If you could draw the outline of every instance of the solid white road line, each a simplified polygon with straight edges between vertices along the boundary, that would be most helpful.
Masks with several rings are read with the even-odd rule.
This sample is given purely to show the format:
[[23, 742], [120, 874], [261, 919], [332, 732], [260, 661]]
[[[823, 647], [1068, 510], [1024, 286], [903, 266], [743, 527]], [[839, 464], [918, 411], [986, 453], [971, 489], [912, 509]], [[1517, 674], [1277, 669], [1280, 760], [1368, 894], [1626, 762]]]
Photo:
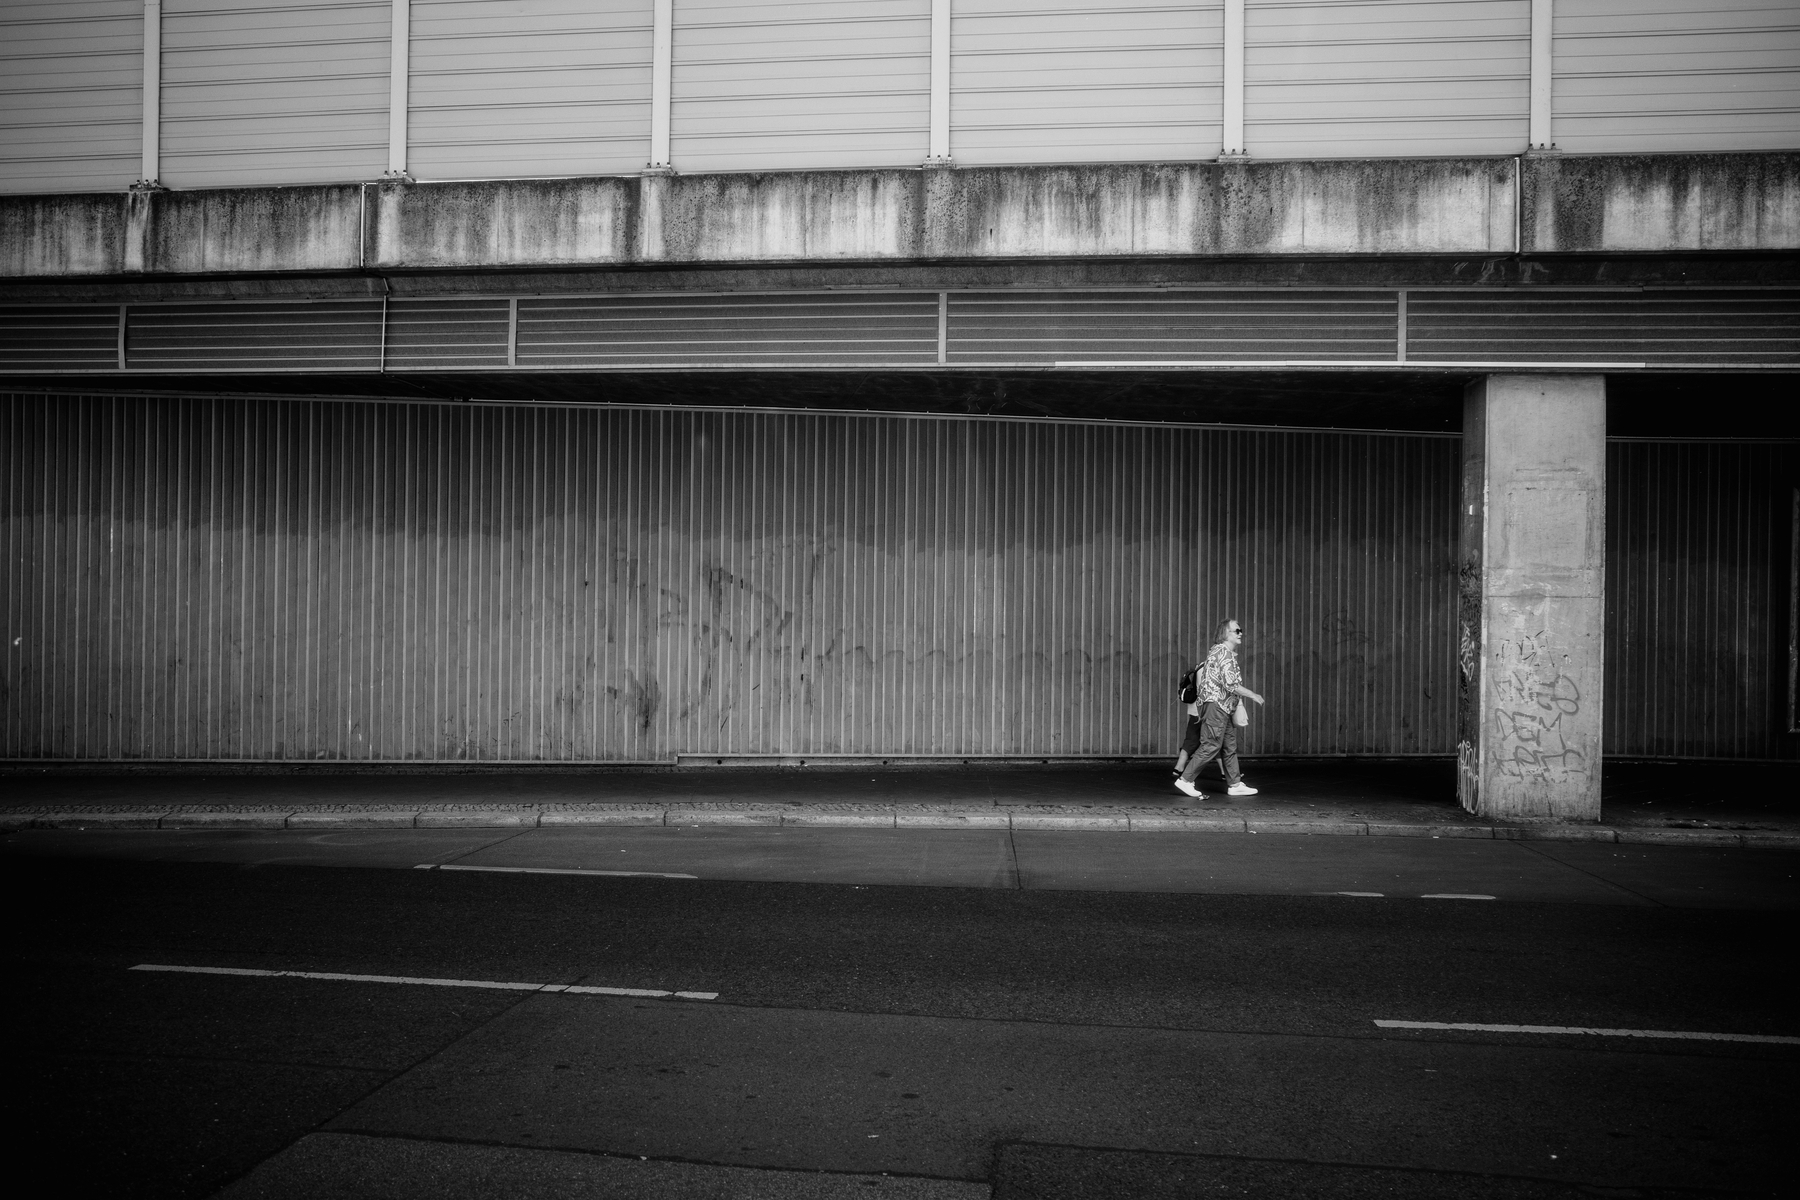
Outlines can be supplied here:
[[702, 1000], [717, 999], [717, 992], [679, 991], [536, 983], [391, 976], [363, 974], [150, 964], [138, 964], [128, 969], [138, 971], [188, 973], [193, 974], [305, 979], [538, 992], [661, 998], [671, 997]]
[[433, 869], [448, 871], [477, 871], [503, 873], [531, 873], [565, 875], [644, 877], [676, 879], [699, 879], [694, 874], [586, 869], [570, 869], [453, 864], [419, 864], [414, 869], [426, 870]]
[[1496, 900], [1496, 896], [1481, 894], [1468, 894], [1441, 893], [1437, 894], [1424, 894], [1420, 898], [1435, 899], [1493, 900]]
[[1473, 1023], [1457, 1023], [1377, 1020], [1373, 1023], [1382, 1028], [1596, 1036], [1783, 1044], [1800, 1044], [1800, 1037], [1680, 1031], [1669, 1031]]

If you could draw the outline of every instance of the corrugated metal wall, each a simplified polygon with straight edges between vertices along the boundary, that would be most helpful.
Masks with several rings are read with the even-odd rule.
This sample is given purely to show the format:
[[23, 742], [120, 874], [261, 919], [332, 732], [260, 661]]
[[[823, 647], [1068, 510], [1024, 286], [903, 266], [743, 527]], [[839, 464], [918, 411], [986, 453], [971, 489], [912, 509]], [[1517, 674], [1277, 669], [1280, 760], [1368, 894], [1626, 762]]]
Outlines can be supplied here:
[[1418, 155], [1495, 155], [1519, 153], [1528, 140], [1530, 0], [1254, 0], [1245, 7], [1245, 138], [1249, 153], [1258, 158], [1400, 157]]
[[1789, 0], [1556, 0], [1554, 22], [1555, 87], [1552, 134], [1560, 149], [1575, 153], [1792, 149], [1800, 145], [1800, 6]]
[[1158, 0], [1102, 5], [1089, 0], [955, 0], [951, 30], [951, 152], [958, 165], [1168, 161], [1216, 157], [1221, 148], [1223, 49], [1223, 4]]
[[1455, 439], [860, 417], [160, 399], [7, 397], [2, 408], [5, 639], [1, 753], [8, 757], [553, 760], [662, 758], [674, 753], [1159, 754], [1171, 752], [1182, 723], [1171, 685], [1222, 615], [1247, 624], [1246, 677], [1271, 700], [1247, 732], [1250, 753], [1450, 753], [1454, 698], [1451, 553], [1458, 463]]
[[649, 156], [652, 0], [614, 0], [602, 5], [583, 0], [412, 0], [409, 84], [409, 169], [420, 179], [543, 177], [635, 172], [644, 168]]
[[386, 165], [388, 131], [390, 10], [388, 0], [331, 0], [307, 3], [246, 3], [242, 0], [164, 0], [162, 182], [175, 187], [245, 186], [364, 180], [379, 177]]
[[672, 65], [671, 156], [684, 172], [917, 166], [927, 154], [930, 56], [930, 0], [715, 0], [676, 0]]
[[61, 0], [24, 3], [10, 0], [0, 6], [0, 192], [121, 191], [139, 176], [141, 143], [143, 12], [142, 0]]
[[1638, 756], [1800, 759], [1800, 735], [1787, 733], [1790, 581], [1795, 488], [1800, 486], [1800, 458], [1793, 444], [1621, 442], [1608, 445], [1608, 505], [1605, 753]]

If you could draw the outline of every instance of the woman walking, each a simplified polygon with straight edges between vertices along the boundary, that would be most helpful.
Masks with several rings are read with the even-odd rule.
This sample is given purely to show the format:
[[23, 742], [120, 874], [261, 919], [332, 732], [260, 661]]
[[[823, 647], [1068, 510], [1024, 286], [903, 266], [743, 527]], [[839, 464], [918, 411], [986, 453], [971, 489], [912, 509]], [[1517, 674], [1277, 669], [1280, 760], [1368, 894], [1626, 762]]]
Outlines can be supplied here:
[[1215, 756], [1220, 756], [1230, 796], [1257, 795], [1257, 790], [1243, 782], [1239, 768], [1236, 745], [1236, 708], [1246, 699], [1263, 705], [1265, 699], [1243, 685], [1235, 653], [1243, 638], [1243, 627], [1234, 617], [1218, 624], [1212, 646], [1198, 676], [1198, 722], [1191, 723], [1187, 741], [1195, 740], [1194, 723], [1198, 726], [1197, 746], [1187, 752], [1187, 761], [1175, 785], [1185, 795], [1198, 798], [1201, 794], [1194, 782], [1200, 769]]

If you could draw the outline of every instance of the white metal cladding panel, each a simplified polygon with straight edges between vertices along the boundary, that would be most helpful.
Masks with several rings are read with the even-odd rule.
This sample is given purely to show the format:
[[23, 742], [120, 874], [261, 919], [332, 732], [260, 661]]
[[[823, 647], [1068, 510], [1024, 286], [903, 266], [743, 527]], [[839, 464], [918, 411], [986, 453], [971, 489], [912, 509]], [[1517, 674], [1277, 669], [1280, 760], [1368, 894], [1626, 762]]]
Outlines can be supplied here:
[[1086, 0], [958, 0], [952, 9], [951, 153], [960, 165], [1193, 160], [1217, 156], [1221, 147], [1223, 47], [1223, 4], [1144, 0], [1113, 5]]
[[678, 0], [675, 11], [672, 76], [671, 157], [676, 167], [688, 172], [850, 168], [918, 165], [928, 153], [930, 0], [778, 0]]
[[1487, 292], [1408, 292], [1408, 359], [1413, 362], [1450, 361], [1707, 363], [1754, 365], [1800, 365], [1800, 292], [1779, 290], [1728, 293], [1672, 290], [1646, 293], [1518, 290]]
[[952, 364], [1021, 363], [1045, 364], [1059, 361], [1348, 360], [1393, 361], [1397, 356], [1398, 302], [1395, 291], [1312, 291], [1284, 290], [1226, 291], [950, 293], [947, 317], [949, 360]]
[[1555, 89], [1552, 135], [1559, 148], [1573, 153], [1800, 149], [1800, 5], [1791, 0], [1557, 0], [1554, 23]]
[[1512, 154], [1524, 150], [1528, 139], [1530, 0], [1256, 0], [1246, 6], [1245, 138], [1249, 152], [1260, 158], [1310, 158]]
[[121, 313], [119, 305], [40, 305], [0, 307], [0, 371], [51, 370], [108, 369], [117, 367]]
[[517, 361], [520, 366], [654, 366], [931, 364], [937, 362], [938, 300], [936, 293], [872, 295], [824, 293], [810, 294], [683, 296], [625, 296], [521, 299], [518, 308]]
[[304, 302], [203, 302], [132, 306], [127, 309], [125, 364], [130, 369], [265, 371], [306, 370], [373, 370], [380, 366], [383, 332], [381, 300]]
[[55, 3], [0, 0], [0, 193], [38, 193], [122, 190], [141, 175], [143, 8], [141, 0], [61, 0]]
[[664, 758], [675, 753], [1171, 754], [1184, 722], [1172, 686], [1222, 616], [1246, 623], [1245, 678], [1269, 698], [1244, 735], [1246, 753], [1449, 753], [1454, 699], [1452, 540], [1459, 464], [1456, 439], [851, 417], [251, 401], [0, 396], [0, 589], [10, 621], [0, 708], [0, 756], [70, 758], [571, 760]]
[[391, 7], [387, 0], [333, 0], [321, 3], [246, 3], [242, 0], [164, 0], [162, 182], [183, 187], [272, 185], [376, 179], [386, 168]]
[[437, 179], [547, 177], [642, 171], [649, 157], [652, 0], [528, 0], [412, 0], [409, 79], [409, 168], [416, 177]]

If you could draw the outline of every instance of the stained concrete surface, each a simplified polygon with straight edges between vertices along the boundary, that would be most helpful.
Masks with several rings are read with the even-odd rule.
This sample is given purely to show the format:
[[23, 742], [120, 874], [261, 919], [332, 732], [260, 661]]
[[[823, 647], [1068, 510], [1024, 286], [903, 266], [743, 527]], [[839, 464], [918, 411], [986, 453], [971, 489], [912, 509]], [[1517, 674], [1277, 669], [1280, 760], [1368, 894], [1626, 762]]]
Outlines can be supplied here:
[[377, 267], [492, 268], [555, 264], [997, 260], [1018, 257], [1364, 254], [1504, 254], [1617, 250], [1786, 250], [1800, 225], [1800, 155], [1780, 151], [1712, 154], [1592, 155], [985, 167], [938, 170], [807, 171], [211, 189], [131, 193], [135, 217], [120, 221], [118, 196], [0, 196], [0, 227], [10, 232], [0, 269], [13, 276], [60, 277], [135, 272], [309, 271]]

